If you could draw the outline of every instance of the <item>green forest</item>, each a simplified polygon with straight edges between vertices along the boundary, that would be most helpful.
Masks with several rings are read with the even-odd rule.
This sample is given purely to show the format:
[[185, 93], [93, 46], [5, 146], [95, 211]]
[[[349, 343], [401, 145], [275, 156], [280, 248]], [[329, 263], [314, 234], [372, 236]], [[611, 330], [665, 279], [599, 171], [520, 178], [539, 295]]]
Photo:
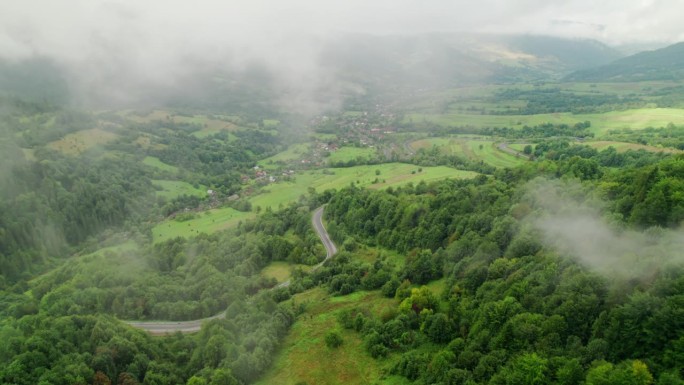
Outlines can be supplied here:
[[[287, 81], [266, 63], [226, 61], [223, 66], [197, 64], [197, 73], [184, 72], [190, 60], [175, 68], [179, 79], [158, 89], [138, 78], [149, 89], [98, 105], [105, 91], [82, 94], [60, 62], [34, 58], [21, 66], [0, 56], [0, 347], [0, 385], [278, 385], [351, 384], [390, 385], [680, 385], [684, 384], [684, 98], [676, 73], [682, 72], [681, 44], [629, 56], [599, 42], [550, 37], [431, 34], [422, 36], [354, 36], [328, 42], [321, 55], [326, 71], [306, 67]], [[296, 65], [283, 55], [281, 66]], [[301, 83], [322, 82], [302, 90]], [[579, 61], [574, 53], [594, 56]]]

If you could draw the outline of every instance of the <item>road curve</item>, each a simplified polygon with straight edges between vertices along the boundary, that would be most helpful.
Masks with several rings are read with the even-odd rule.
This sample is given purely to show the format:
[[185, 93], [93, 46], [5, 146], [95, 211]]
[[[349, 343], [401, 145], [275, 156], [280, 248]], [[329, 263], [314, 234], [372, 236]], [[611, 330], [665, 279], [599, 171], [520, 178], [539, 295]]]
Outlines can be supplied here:
[[[204, 322], [214, 319], [220, 319], [225, 318], [225, 311], [214, 316], [197, 320], [185, 321], [124, 321], [130, 326], [147, 331], [151, 334], [158, 335], [172, 334], [177, 332], [186, 333], [198, 332]], [[324, 261], [313, 267], [314, 270], [323, 265], [323, 263], [334, 256], [337, 252], [337, 247], [330, 238], [322, 222], [322, 218], [324, 207], [323, 205], [315, 210], [312, 216], [312, 224], [315, 230], [326, 250], [326, 256]], [[276, 286], [276, 288], [285, 287], [289, 286], [290, 282], [289, 280]]]
[[[329, 235], [322, 222], [322, 217], [324, 209], [324, 205], [315, 210], [312, 216], [312, 224], [317, 234], [324, 246], [326, 250], [326, 256], [324, 260], [318, 264], [313, 267], [312, 270], [315, 270], [319, 268], [328, 260], [334, 256], [337, 252], [337, 248], [333, 241], [330, 239]], [[286, 280], [288, 281], [283, 282], [276, 286], [276, 288], [288, 287], [290, 284], [290, 280]]]
[[529, 160], [532, 160], [532, 155], [528, 155], [523, 152], [518, 151], [512, 148], [510, 148], [506, 142], [501, 142], [503, 143], [498, 144], [497, 148], [501, 151], [505, 152], [518, 157], [523, 157]]
[[330, 239], [329, 235], [322, 222], [322, 217], [324, 209], [324, 205], [314, 211], [312, 218], [312, 223], [317, 234], [321, 240], [323, 244], [326, 249], [326, 256], [325, 260], [317, 265], [316, 267], [320, 266], [326, 261], [334, 256], [337, 252], [337, 248], [333, 241]]

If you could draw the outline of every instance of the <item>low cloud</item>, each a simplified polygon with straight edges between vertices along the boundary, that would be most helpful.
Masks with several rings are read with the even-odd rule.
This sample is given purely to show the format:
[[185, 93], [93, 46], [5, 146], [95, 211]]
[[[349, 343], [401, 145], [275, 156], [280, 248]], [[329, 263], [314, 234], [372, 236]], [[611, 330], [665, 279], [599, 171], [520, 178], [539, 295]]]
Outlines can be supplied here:
[[475, 7], [471, 1], [438, 0], [423, 2], [412, 0], [342, 1], [288, 0], [284, 1], [246, 0], [150, 1], [117, 0], [109, 1], [70, 0], [62, 1], [25, 0], [21, 1], [3, 1], [0, 17], [0, 59], [18, 61], [38, 57], [53, 60], [68, 71], [67, 83], [81, 96], [81, 101], [104, 99], [116, 104], [137, 103], [200, 86], [192, 82], [198, 72], [227, 72], [236, 76], [255, 66], [266, 69], [273, 79], [277, 101], [287, 109], [318, 110], [337, 105], [345, 93], [359, 91], [340, 81], [337, 73], [321, 59], [321, 52], [335, 38], [348, 34], [401, 34], [406, 35], [436, 32], [534, 33], [570, 37], [593, 38], [614, 43], [653, 41], [673, 42], [682, 38], [679, 16], [684, 10], [684, 5], [674, 0], [645, 1], [638, 0], [597, 2], [586, 0], [569, 2], [482, 0]]
[[610, 216], [603, 213], [601, 201], [578, 183], [538, 179], [528, 184], [528, 196], [536, 211], [530, 218], [533, 225], [540, 234], [545, 245], [557, 251], [560, 255], [573, 258], [586, 267], [607, 276], [624, 279], [647, 279], [673, 263], [684, 263], [684, 232], [677, 230], [655, 228], [639, 231], [625, 228], [618, 220], [610, 220]]

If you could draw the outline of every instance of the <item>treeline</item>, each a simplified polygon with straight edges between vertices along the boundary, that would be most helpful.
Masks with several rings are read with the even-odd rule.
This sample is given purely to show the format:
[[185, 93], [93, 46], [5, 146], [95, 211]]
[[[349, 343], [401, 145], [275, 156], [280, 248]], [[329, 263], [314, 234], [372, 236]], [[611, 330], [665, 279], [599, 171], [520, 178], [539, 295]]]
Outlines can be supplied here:
[[239, 384], [253, 382], [261, 372], [270, 366], [276, 347], [301, 309], [278, 305], [265, 295], [248, 301], [243, 301], [229, 309], [228, 319], [208, 321], [197, 335], [176, 334], [166, 338], [153, 338], [146, 332], [134, 329], [108, 316], [102, 315], [77, 315], [53, 316], [43, 313], [15, 319], [5, 319], [0, 328], [0, 336], [4, 341], [0, 348], [0, 383], [21, 385], [44, 384], [58, 385], [91, 384], [101, 385], [172, 384]]
[[[363, 243], [376, 244], [407, 253], [405, 267], [400, 270], [380, 260], [374, 265], [356, 262], [343, 253], [325, 268], [302, 280], [326, 283], [332, 294], [344, 294], [361, 289], [380, 289], [384, 295], [397, 298], [397, 310], [377, 318], [361, 310], [340, 314], [340, 325], [361, 333], [369, 355], [379, 359], [388, 355], [399, 355], [391, 371], [419, 384], [437, 383], [450, 384], [517, 384], [521, 383], [558, 384], [682, 384], [683, 357], [681, 347], [684, 325], [681, 321], [683, 267], [670, 267], [651, 279], [648, 284], [610, 279], [593, 273], [569, 259], [562, 259], [544, 247], [537, 234], [519, 220], [535, 209], [520, 201], [519, 179], [505, 183], [488, 177], [469, 181], [448, 181], [411, 188], [371, 192], [350, 187], [335, 195], [326, 209], [331, 235], [349, 245], [354, 238]], [[682, 160], [672, 159], [641, 169], [626, 171], [623, 176], [661, 174], [646, 185], [638, 183], [622, 197], [638, 197], [641, 188], [651, 192], [660, 181], [667, 180]], [[444, 280], [438, 291], [416, 286], [440, 278]]]
[[[253, 382], [271, 363], [277, 346], [302, 308], [295, 305], [277, 305], [271, 292], [262, 289], [274, 287], [275, 280], [263, 278], [258, 274], [269, 262], [277, 260], [312, 264], [321, 261], [325, 253], [311, 226], [308, 206], [290, 206], [276, 213], [268, 211], [256, 220], [245, 223], [231, 231], [187, 239], [179, 238], [148, 247], [109, 249], [98, 255], [84, 256], [31, 282], [2, 295], [0, 335], [7, 343], [0, 346], [0, 382], [16, 384], [191, 384], [240, 384]], [[108, 316], [95, 314], [109, 314], [124, 319], [192, 319], [212, 316], [226, 310], [226, 318], [209, 321], [197, 335], [176, 335], [162, 339], [150, 338], [147, 334], [128, 327]]]
[[594, 137], [594, 134], [588, 130], [591, 126], [591, 122], [587, 121], [577, 123], [574, 125], [545, 123], [540, 125], [530, 127], [526, 125], [521, 128], [495, 127], [484, 128], [479, 131], [480, 134], [485, 135], [515, 139], [530, 138], [568, 137], [583, 138], [589, 138]]
[[511, 88], [497, 93], [493, 99], [498, 103], [504, 103], [511, 100], [522, 100], [526, 102], [525, 107], [515, 108], [510, 108], [502, 112], [493, 111], [492, 113], [506, 115], [513, 114], [528, 115], [565, 112], [570, 112], [575, 114], [613, 111], [617, 109], [637, 108], [643, 106], [644, 102], [634, 95], [623, 97], [613, 94], [577, 94], [572, 92], [564, 91], [556, 87], [542, 89], [524, 90]]
[[1, 188], [2, 196], [0, 203], [0, 270], [5, 281], [12, 282], [29, 276], [46, 258], [63, 256], [74, 246], [107, 228], [120, 227], [130, 220], [144, 218], [155, 201], [153, 188], [141, 164], [130, 158], [121, 158], [84, 161], [78, 158], [67, 157], [46, 148], [35, 152], [39, 161], [15, 165], [7, 178], [11, 182]]

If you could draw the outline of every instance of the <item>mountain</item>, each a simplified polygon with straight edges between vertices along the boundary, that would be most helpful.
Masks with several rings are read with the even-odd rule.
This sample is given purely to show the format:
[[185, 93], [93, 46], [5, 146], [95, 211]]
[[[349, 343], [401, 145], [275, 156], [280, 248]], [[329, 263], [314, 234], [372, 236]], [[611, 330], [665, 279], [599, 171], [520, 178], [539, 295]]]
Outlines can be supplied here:
[[337, 73], [351, 82], [378, 88], [445, 88], [462, 85], [557, 79], [577, 70], [608, 63], [622, 56], [619, 52], [595, 40], [566, 39], [546, 36], [471, 34], [428, 34], [415, 36], [376, 36], [360, 35], [346, 36], [329, 44], [321, 56], [325, 66], [336, 69]]
[[657, 80], [676, 80], [684, 78], [684, 42], [680, 42], [663, 48], [651, 51], [643, 52], [620, 59], [609, 64], [589, 69], [576, 71], [565, 78], [565, 80], [572, 81], [613, 82], [623, 82]]
[[61, 65], [49, 58], [36, 58], [20, 62], [0, 61], [0, 94], [67, 104], [113, 108], [167, 105], [180, 108], [212, 108], [236, 113], [250, 111], [257, 115], [277, 109], [288, 111], [317, 110], [316, 106], [337, 105], [329, 101], [338, 101], [359, 93], [378, 93], [394, 96], [421, 90], [444, 89], [467, 85], [557, 80], [574, 71], [608, 63], [620, 57], [619, 52], [597, 41], [525, 35], [459, 34], [434, 33], [418, 35], [381, 35], [349, 34], [327, 40], [309, 57], [302, 58], [302, 68], [311, 68], [304, 81], [295, 81], [303, 75], [301, 70], [290, 71], [286, 68], [272, 68], [258, 61], [251, 62], [243, 68], [233, 68], [222, 63], [204, 62], [180, 76], [170, 77], [168, 81], [150, 81], [134, 71], [128, 73], [126, 67], [101, 70], [92, 67], [86, 71]]
[[13, 96], [26, 99], [48, 101], [52, 103], [65, 103], [69, 98], [69, 94], [68, 83], [63, 72], [52, 60], [42, 57], [37, 57], [19, 61], [0, 60], [0, 96]]

